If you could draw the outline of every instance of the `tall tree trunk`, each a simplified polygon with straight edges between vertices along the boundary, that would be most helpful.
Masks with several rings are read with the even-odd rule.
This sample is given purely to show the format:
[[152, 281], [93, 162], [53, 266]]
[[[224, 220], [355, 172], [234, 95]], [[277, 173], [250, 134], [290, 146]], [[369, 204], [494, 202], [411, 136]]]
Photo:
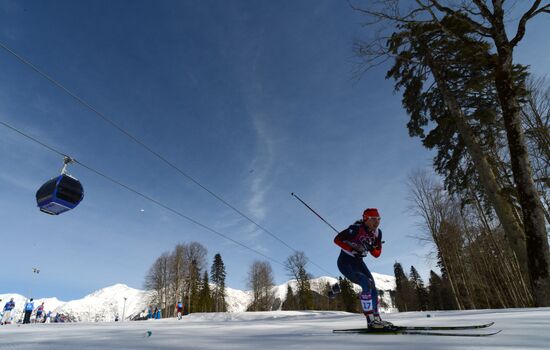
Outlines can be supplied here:
[[506, 130], [512, 169], [520, 203], [522, 210], [526, 242], [527, 258], [531, 282], [537, 306], [550, 306], [550, 251], [548, 242], [544, 212], [535, 184], [532, 177], [532, 172], [524, 136], [521, 128], [520, 107], [517, 98], [516, 88], [513, 83], [512, 70], [512, 46], [506, 43], [507, 39], [501, 34], [497, 34], [495, 40], [498, 52], [499, 61], [497, 65], [495, 79], [497, 92], [499, 98]]
[[448, 88], [442, 70], [433, 60], [427, 50], [426, 61], [436, 81], [438, 88], [449, 111], [452, 115], [460, 134], [466, 145], [467, 150], [475, 165], [486, 193], [491, 202], [502, 225], [509, 243], [512, 249], [515, 253], [519, 261], [520, 268], [525, 275], [529, 277], [528, 262], [524, 233], [518, 222], [514, 220], [513, 209], [508, 201], [502, 195], [494, 174], [490, 165], [482, 149], [455, 98]]

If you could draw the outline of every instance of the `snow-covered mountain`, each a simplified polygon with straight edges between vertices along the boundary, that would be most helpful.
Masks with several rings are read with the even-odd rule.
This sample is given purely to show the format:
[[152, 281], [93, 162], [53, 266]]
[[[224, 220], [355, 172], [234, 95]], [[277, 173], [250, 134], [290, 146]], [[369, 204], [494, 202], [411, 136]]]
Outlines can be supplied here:
[[[114, 321], [116, 316], [128, 318], [132, 315], [137, 315], [146, 309], [151, 292], [132, 288], [122, 284], [117, 284], [98, 290], [88, 295], [83, 298], [66, 302], [53, 298], [35, 299], [35, 307], [44, 302], [45, 310], [68, 315], [78, 321], [89, 322], [107, 322]], [[230, 288], [226, 287], [226, 300], [229, 312], [244, 312], [252, 300], [252, 292]], [[385, 291], [381, 297], [387, 305], [392, 306], [389, 290], [395, 290], [395, 277], [373, 273], [378, 289]], [[15, 321], [21, 317], [26, 298], [18, 294], [0, 294], [3, 306], [10, 298], [14, 298], [16, 305], [14, 316]], [[336, 278], [324, 276], [311, 280], [312, 291], [322, 293], [327, 282], [333, 284], [337, 282]], [[274, 294], [281, 302], [285, 300], [289, 284], [295, 291], [296, 287], [296, 280], [291, 280], [283, 284], [273, 287]], [[356, 292], [360, 292], [361, 288], [355, 284], [354, 288]], [[394, 311], [390, 308], [383, 311]]]
[[[23, 317], [23, 308], [27, 300], [25, 296], [18, 294], [13, 293], [11, 294], [0, 294], [0, 313], [1, 313], [5, 304], [13, 297], [16, 307], [12, 312], [12, 316], [15, 320], [19, 319]], [[50, 298], [42, 298], [33, 300], [34, 306], [36, 309], [44, 301], [44, 309], [46, 313], [50, 311], [54, 312], [57, 308], [65, 304], [67, 302], [61, 301], [54, 297]]]
[[115, 285], [101, 289], [90, 294], [81, 299], [70, 301], [59, 307], [56, 311], [61, 313], [75, 316], [78, 321], [93, 321], [97, 322], [108, 321], [114, 321], [116, 316], [125, 317], [141, 312], [146, 308], [149, 295], [149, 292], [136, 289], [127, 286], [123, 284], [115, 284]]

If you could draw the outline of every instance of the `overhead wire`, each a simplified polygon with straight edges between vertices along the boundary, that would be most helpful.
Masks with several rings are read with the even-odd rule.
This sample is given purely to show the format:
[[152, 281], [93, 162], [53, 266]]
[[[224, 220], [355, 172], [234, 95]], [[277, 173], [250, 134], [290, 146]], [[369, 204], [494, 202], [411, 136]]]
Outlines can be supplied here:
[[[299, 252], [269, 230], [258, 223], [233, 205], [228, 202], [177, 166], [142, 141], [120, 126], [92, 105], [68, 89], [55, 79], [10, 48], [0, 41], [0, 47], [9, 53], [21, 62], [49, 81], [86, 108], [92, 111], [93, 113], [146, 150], [193, 183], [198, 186], [226, 206], [234, 211], [270, 236], [275, 239], [295, 253]], [[322, 271], [331, 275], [331, 273], [310, 259], [311, 258], [305, 258], [312, 264]]]
[[[285, 267], [285, 264], [277, 260], [226, 235], [196, 220], [145, 194], [89, 166], [78, 160], [71, 157], [75, 164], [77, 164], [91, 172], [149, 201], [189, 221], [198, 226], [219, 236], [236, 244], [261, 256], [275, 263]], [[0, 124], [34, 142], [59, 155], [63, 157], [69, 157], [68, 155], [56, 149], [34, 137], [12, 126], [5, 122], [0, 120]]]

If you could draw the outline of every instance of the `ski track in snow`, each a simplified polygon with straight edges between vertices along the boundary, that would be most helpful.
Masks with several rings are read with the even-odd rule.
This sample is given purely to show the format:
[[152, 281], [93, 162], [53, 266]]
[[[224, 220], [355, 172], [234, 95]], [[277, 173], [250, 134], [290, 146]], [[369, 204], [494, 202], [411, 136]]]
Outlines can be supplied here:
[[[384, 315], [385, 319], [400, 325], [466, 325], [495, 321], [494, 325], [486, 330], [503, 330], [499, 335], [483, 338], [447, 337], [408, 335], [384, 335], [332, 334], [333, 329], [365, 327], [363, 315], [340, 312], [318, 311], [283, 311], [194, 314], [186, 316], [180, 321], [173, 319], [125, 322], [11, 325], [0, 326], [0, 349], [20, 350], [27, 349], [203, 349], [304, 349], [327, 350], [352, 349], [420, 349], [424, 350], [447, 349], [473, 350], [516, 349], [550, 349], [550, 308], [483, 310], [393, 313]], [[472, 329], [472, 333], [485, 331]]]

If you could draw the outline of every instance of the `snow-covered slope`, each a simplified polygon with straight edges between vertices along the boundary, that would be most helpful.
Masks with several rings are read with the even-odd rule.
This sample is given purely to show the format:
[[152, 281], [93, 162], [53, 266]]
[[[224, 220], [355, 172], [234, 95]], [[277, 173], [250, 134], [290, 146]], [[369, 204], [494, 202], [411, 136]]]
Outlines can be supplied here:
[[[81, 299], [64, 302], [54, 298], [35, 299], [35, 308], [44, 301], [46, 311], [68, 315], [78, 321], [104, 322], [114, 321], [116, 316], [128, 318], [129, 316], [138, 314], [147, 308], [150, 292], [132, 288], [121, 283], [98, 290]], [[229, 312], [244, 312], [252, 300], [252, 292], [226, 288], [226, 300]], [[381, 296], [387, 305], [391, 305], [389, 290], [395, 289], [395, 277], [373, 273], [378, 289], [388, 292]], [[14, 319], [17, 320], [21, 317], [26, 298], [18, 294], [0, 294], [2, 305], [13, 297], [16, 304]], [[321, 294], [327, 283], [334, 284], [338, 280], [331, 277], [320, 277], [311, 280], [312, 290]], [[289, 284], [296, 291], [296, 281], [292, 280], [283, 284], [273, 287], [274, 295], [282, 301], [286, 298], [287, 289]], [[355, 292], [360, 292], [361, 288], [355, 284]], [[385, 309], [381, 311], [393, 311], [390, 309]]]
[[177, 349], [209, 350], [227, 349], [250, 350], [293, 349], [340, 350], [372, 349], [381, 350], [541, 350], [548, 349], [550, 322], [550, 308], [533, 308], [529, 309], [512, 309], [394, 313], [384, 315], [384, 319], [399, 325], [433, 326], [442, 325], [470, 325], [491, 322], [496, 323], [488, 329], [467, 331], [471, 334], [502, 330], [499, 334], [489, 337], [445, 337], [410, 335], [379, 335], [371, 336], [362, 334], [350, 335], [332, 334], [333, 329], [365, 327], [366, 323], [362, 315], [333, 311], [285, 311], [230, 313], [202, 313], [189, 315], [180, 320], [174, 318], [136, 322], [108, 322], [96, 324], [86, 323], [13, 325], [0, 327], [0, 348], [17, 350], [100, 349], [133, 350], [140, 349], [170, 350]]

